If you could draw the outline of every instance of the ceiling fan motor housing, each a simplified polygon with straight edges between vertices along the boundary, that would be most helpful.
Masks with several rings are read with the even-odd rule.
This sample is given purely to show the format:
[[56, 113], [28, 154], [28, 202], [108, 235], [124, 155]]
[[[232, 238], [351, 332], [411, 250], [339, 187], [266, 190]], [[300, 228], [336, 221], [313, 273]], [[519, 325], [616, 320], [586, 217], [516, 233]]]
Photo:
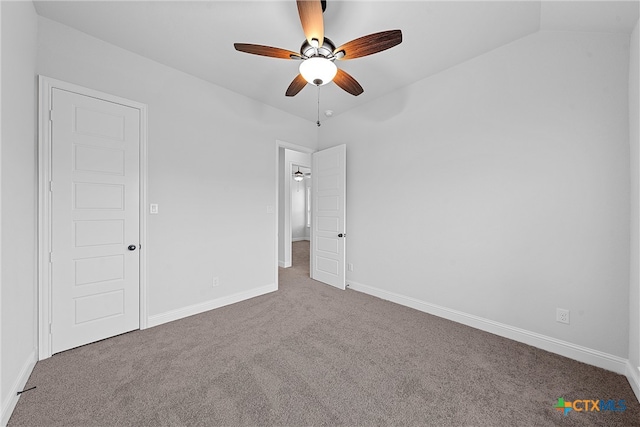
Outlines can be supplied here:
[[333, 52], [335, 50], [335, 46], [333, 42], [329, 39], [325, 37], [324, 40], [323, 45], [317, 48], [313, 47], [307, 40], [304, 41], [300, 49], [300, 53], [305, 57], [310, 58], [308, 57], [320, 56], [324, 57], [328, 59], [334, 59]]

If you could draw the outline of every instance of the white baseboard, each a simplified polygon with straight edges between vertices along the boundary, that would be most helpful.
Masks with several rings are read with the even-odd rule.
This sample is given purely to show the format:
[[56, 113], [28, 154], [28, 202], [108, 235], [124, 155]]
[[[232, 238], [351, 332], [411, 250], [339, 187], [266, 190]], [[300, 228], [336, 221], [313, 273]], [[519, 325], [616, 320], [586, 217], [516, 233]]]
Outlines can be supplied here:
[[348, 288], [390, 301], [469, 326], [548, 351], [585, 363], [615, 372], [627, 376], [627, 359], [533, 332], [437, 305], [377, 288], [350, 281], [348, 281]]
[[640, 402], [640, 367], [635, 367], [627, 360], [626, 369], [626, 375], [629, 382], [639, 402]]
[[285, 264], [284, 261], [278, 260], [278, 266], [282, 268], [285, 268]]
[[23, 389], [29, 377], [30, 376], [37, 361], [37, 353], [34, 349], [31, 354], [27, 358], [19, 374], [11, 388], [10, 388], [7, 396], [3, 396], [1, 422], [1, 426], [6, 426], [17, 403], [20, 396], [17, 393]]
[[152, 327], [208, 311], [217, 308], [232, 304], [262, 295], [278, 290], [276, 284], [271, 284], [246, 291], [196, 304], [157, 315], [149, 316], [148, 321], [148, 327]]

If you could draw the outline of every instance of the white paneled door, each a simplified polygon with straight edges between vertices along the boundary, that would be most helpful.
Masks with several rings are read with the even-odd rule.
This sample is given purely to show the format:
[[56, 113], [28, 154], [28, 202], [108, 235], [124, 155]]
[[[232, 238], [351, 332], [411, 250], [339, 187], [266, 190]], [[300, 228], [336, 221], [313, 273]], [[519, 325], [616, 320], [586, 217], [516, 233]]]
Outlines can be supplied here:
[[53, 89], [51, 120], [52, 161], [51, 168], [51, 259], [52, 295], [51, 334], [52, 354], [139, 328], [139, 176], [140, 110], [123, 105], [59, 89]]
[[313, 199], [311, 261], [311, 278], [342, 289], [345, 289], [345, 246], [346, 230], [345, 226], [346, 206], [346, 145], [341, 145], [320, 151], [312, 154], [312, 189]]

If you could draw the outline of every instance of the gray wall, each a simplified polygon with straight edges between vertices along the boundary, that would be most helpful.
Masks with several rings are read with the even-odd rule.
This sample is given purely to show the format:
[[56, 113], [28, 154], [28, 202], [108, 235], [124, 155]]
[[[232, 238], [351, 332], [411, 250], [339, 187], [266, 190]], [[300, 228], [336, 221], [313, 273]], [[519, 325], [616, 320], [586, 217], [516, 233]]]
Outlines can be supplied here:
[[300, 239], [305, 237], [306, 221], [306, 205], [305, 201], [306, 197], [305, 182], [295, 183], [297, 182], [292, 182], [291, 194], [292, 212], [291, 217], [292, 235], [292, 239]]
[[15, 388], [23, 386], [19, 382], [29, 370], [36, 357], [36, 262], [37, 200], [36, 91], [36, 56], [37, 18], [32, 2], [4, 2], [0, 3], [1, 12], [2, 52], [2, 88], [1, 203], [2, 207], [1, 230], [1, 279], [0, 389], [3, 423], [16, 401]]
[[[519, 40], [326, 121], [320, 129], [320, 147], [347, 143], [347, 184], [348, 262], [355, 264], [346, 281], [420, 301], [623, 358], [628, 358], [629, 324], [629, 251], [628, 34], [541, 32]], [[571, 325], [556, 323], [555, 316], [557, 306], [571, 310]]]

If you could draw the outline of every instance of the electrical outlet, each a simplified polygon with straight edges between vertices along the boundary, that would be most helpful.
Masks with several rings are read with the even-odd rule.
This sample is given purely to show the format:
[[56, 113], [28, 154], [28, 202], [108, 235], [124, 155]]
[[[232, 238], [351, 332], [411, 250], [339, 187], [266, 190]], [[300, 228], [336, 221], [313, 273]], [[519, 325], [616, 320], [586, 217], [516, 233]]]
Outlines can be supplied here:
[[219, 286], [219, 278], [217, 277], [213, 277], [212, 283], [212, 287], [216, 287]]
[[354, 267], [352, 263], [348, 263], [348, 271], [354, 271]]
[[562, 323], [569, 324], [570, 322], [570, 313], [568, 309], [565, 309], [557, 308], [556, 315], [556, 321]]

